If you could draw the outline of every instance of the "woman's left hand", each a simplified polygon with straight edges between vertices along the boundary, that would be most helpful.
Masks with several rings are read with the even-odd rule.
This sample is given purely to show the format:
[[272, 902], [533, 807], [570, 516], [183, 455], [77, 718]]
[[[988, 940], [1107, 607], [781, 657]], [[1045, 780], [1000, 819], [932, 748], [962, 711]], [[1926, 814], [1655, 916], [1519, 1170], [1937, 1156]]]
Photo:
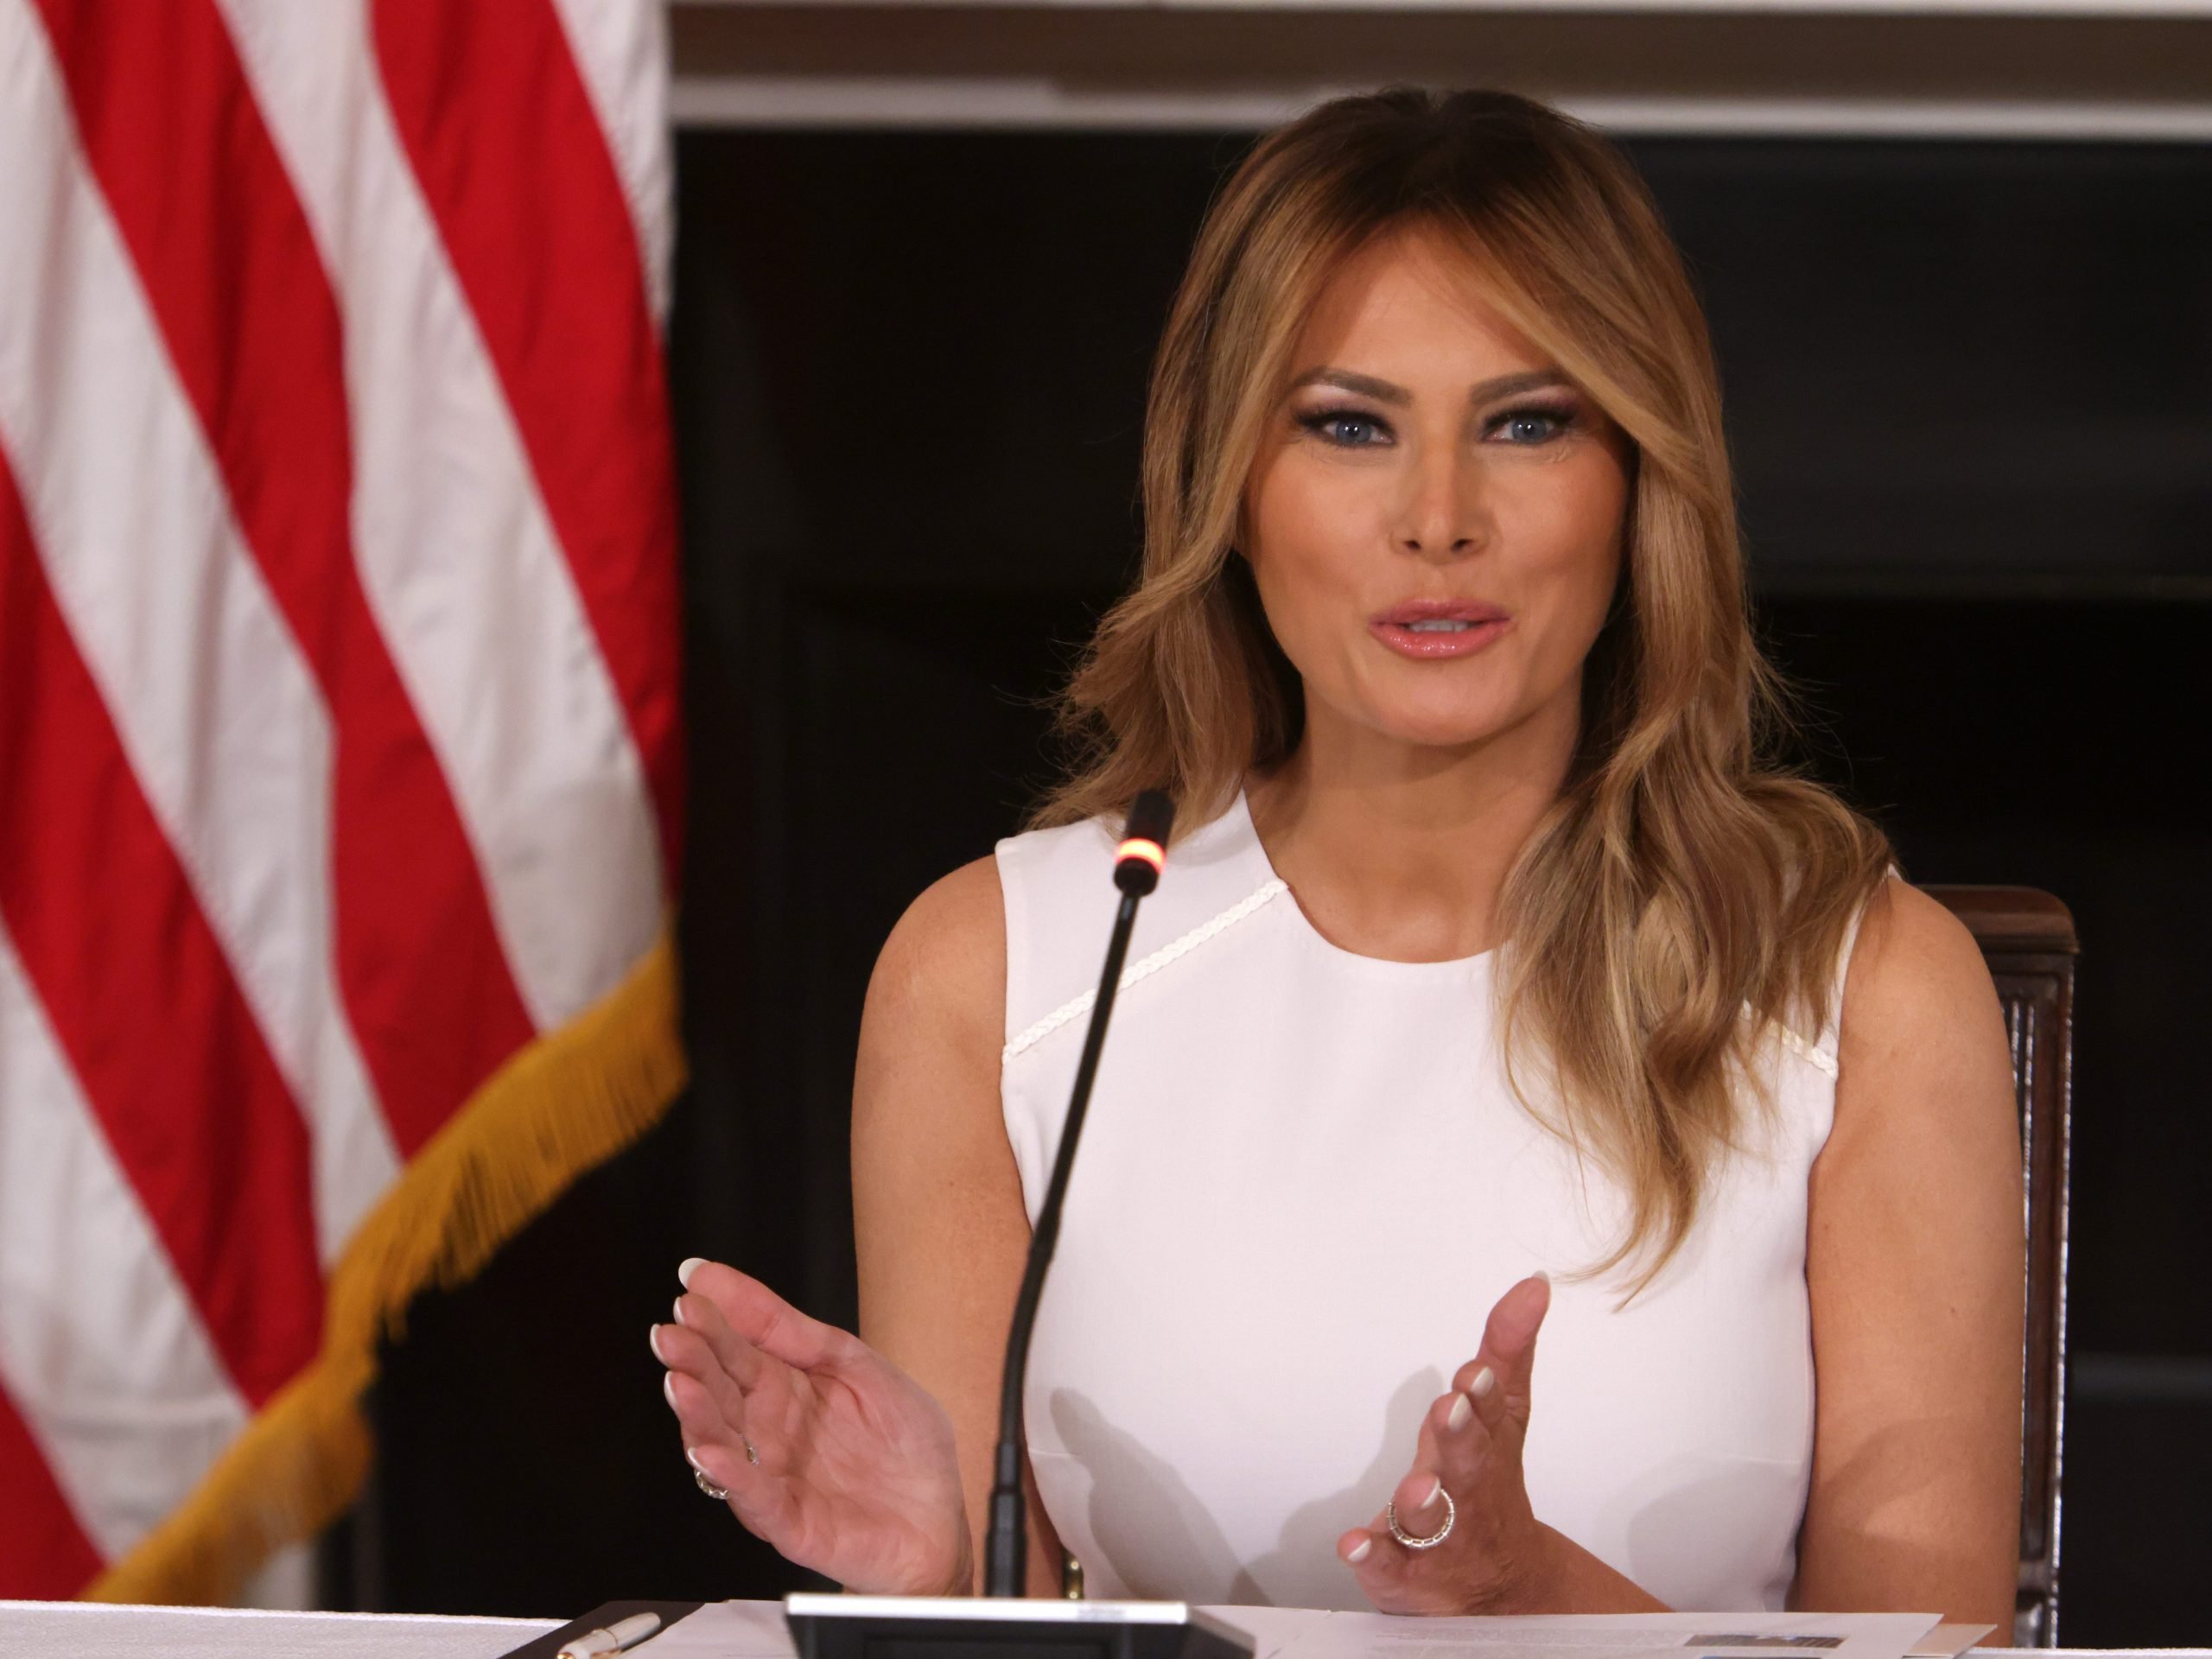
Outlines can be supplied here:
[[1386, 1612], [1426, 1614], [1508, 1613], [1552, 1610], [1548, 1584], [1558, 1535], [1536, 1520], [1526, 1493], [1522, 1454], [1530, 1417], [1531, 1380], [1536, 1336], [1548, 1308], [1552, 1287], [1541, 1274], [1516, 1283], [1495, 1304], [1478, 1354], [1455, 1374], [1452, 1392], [1436, 1401], [1424, 1418], [1411, 1472], [1398, 1485], [1393, 1496], [1400, 1529], [1416, 1538], [1434, 1535], [1452, 1515], [1452, 1529], [1439, 1545], [1412, 1549], [1391, 1535], [1385, 1516], [1342, 1535], [1337, 1548], [1376, 1607]]

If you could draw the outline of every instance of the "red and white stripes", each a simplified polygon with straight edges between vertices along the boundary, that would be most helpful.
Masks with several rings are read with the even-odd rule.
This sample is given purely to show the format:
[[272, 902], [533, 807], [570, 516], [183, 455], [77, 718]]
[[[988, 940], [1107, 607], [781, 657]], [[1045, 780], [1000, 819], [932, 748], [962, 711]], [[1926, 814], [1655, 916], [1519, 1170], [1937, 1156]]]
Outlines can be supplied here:
[[661, 18], [655, 0], [0, 0], [0, 1594], [70, 1594], [179, 1502], [250, 1414], [311, 1359], [321, 1334], [322, 1276], [394, 1176], [504, 1061], [609, 991], [661, 931], [678, 825], [673, 496], [660, 347], [668, 239]]

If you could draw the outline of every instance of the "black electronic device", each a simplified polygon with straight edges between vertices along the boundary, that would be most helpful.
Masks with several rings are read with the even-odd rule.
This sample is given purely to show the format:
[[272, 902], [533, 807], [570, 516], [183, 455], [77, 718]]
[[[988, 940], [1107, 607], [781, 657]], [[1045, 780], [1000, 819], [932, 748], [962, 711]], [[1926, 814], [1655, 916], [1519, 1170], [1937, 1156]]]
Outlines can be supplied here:
[[1150, 790], [1137, 796], [1116, 855], [1112, 877], [1122, 893], [1047, 1191], [1039, 1212], [1005, 1351], [1000, 1431], [983, 1560], [985, 1596], [979, 1598], [795, 1594], [785, 1599], [785, 1615], [801, 1659], [1249, 1659], [1254, 1645], [1249, 1636], [1181, 1602], [1025, 1600], [1026, 1517], [1021, 1484], [1023, 1385], [1029, 1345], [1046, 1274], [1055, 1248], [1071, 1167], [1140, 901], [1154, 889], [1162, 872], [1174, 807], [1164, 792]]
[[923, 1598], [794, 1594], [785, 1599], [785, 1614], [800, 1659], [1250, 1659], [1254, 1646], [1249, 1635], [1196, 1608], [1180, 1602], [1039, 1600], [999, 1598]]

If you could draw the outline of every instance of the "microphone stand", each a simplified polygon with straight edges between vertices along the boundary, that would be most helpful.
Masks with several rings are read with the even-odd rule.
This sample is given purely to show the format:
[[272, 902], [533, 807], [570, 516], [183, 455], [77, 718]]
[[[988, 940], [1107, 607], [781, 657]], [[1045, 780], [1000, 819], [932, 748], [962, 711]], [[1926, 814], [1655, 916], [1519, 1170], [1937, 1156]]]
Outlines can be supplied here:
[[1161, 872], [1174, 808], [1161, 791], [1138, 795], [1116, 854], [1113, 879], [1122, 893], [1050, 1180], [1034, 1228], [1005, 1351], [1000, 1422], [984, 1556], [985, 1599], [796, 1594], [785, 1598], [785, 1614], [801, 1659], [1251, 1659], [1251, 1637], [1180, 1602], [1025, 1601], [1027, 1554], [1023, 1405], [1027, 1362], [1045, 1278], [1056, 1247], [1071, 1172], [1140, 902], [1155, 888]]
[[[1155, 887], [1160, 871], [1142, 857], [1125, 855], [1117, 861], [1115, 878], [1122, 895], [1047, 1189], [1039, 1212], [1007, 1344], [986, 1556], [985, 1595], [1017, 1598], [1025, 1594], [1027, 1559], [1026, 1502], [1020, 1478], [1025, 1446], [1023, 1395], [1027, 1356], [1046, 1274], [1055, 1250], [1072, 1164], [1140, 901]], [[1133, 810], [1122, 847], [1141, 839], [1164, 849], [1172, 808], [1158, 791], [1147, 791]], [[1157, 834], [1146, 820], [1147, 802], [1157, 802]]]

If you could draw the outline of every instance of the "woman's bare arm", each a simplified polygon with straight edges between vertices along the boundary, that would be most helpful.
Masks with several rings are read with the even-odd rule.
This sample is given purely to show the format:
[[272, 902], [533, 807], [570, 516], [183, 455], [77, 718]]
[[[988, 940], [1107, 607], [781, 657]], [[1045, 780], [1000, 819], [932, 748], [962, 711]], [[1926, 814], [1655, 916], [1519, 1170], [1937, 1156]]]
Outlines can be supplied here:
[[[853, 1093], [852, 1161], [861, 1338], [933, 1394], [952, 1420], [980, 1578], [1005, 1340], [1031, 1235], [1020, 1182], [1001, 1115], [999, 1081], [1003, 1040], [1006, 966], [1002, 899], [994, 859], [966, 864], [923, 893], [896, 925], [880, 955], [866, 998]], [[1029, 1593], [1058, 1594], [1061, 1549], [1029, 1479]]]
[[2007, 1035], [1990, 976], [1971, 934], [1937, 902], [1894, 880], [1871, 909], [1847, 980], [1834, 1129], [1811, 1174], [1807, 1265], [1818, 1389], [1815, 1451], [1793, 1605], [1808, 1609], [1930, 1611], [1955, 1619], [1995, 1623], [2009, 1640], [2015, 1592], [2018, 1519], [2024, 1252], [2020, 1147]]

